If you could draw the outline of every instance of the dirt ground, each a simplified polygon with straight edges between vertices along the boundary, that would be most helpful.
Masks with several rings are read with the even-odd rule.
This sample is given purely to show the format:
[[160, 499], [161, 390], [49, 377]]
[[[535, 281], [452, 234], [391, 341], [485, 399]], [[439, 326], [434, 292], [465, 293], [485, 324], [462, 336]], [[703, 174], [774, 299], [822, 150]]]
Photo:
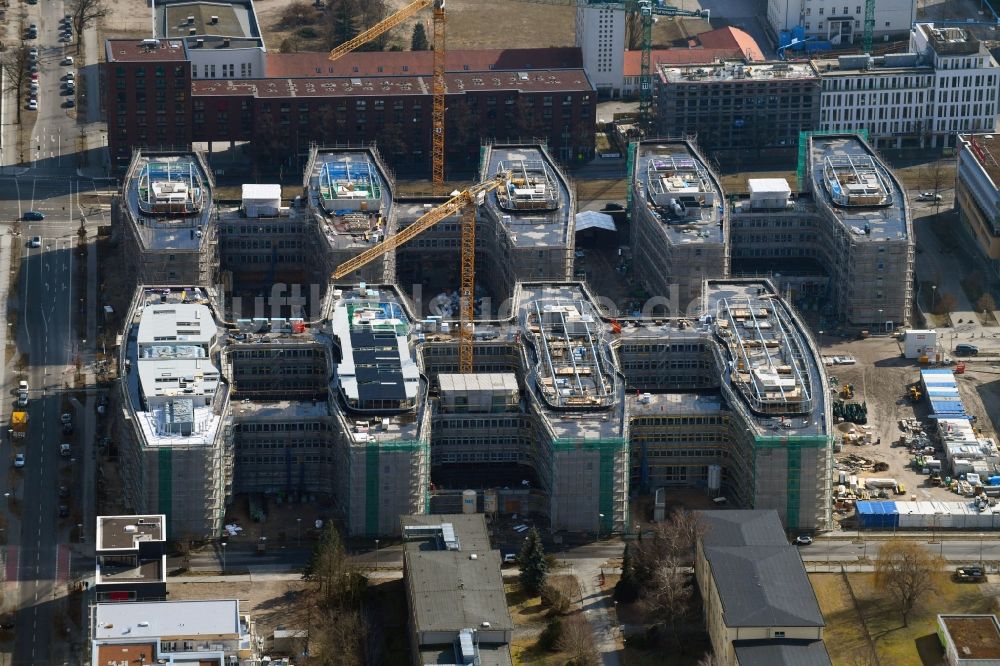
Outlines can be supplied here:
[[301, 581], [229, 581], [222, 583], [178, 582], [184, 579], [168, 579], [168, 592], [170, 600], [229, 599], [240, 599], [240, 612], [249, 612], [256, 625], [257, 635], [263, 637], [267, 648], [274, 630], [279, 625], [289, 628], [304, 628], [308, 622], [305, 605], [299, 603], [299, 594], [308, 587], [308, 583]]
[[[868, 407], [868, 424], [873, 440], [881, 439], [881, 445], [845, 445], [837, 459], [852, 453], [889, 464], [889, 469], [884, 472], [863, 474], [862, 476], [892, 477], [907, 486], [906, 500], [914, 494], [918, 500], [935, 500], [954, 501], [959, 497], [945, 489], [925, 485], [926, 477], [917, 473], [910, 465], [911, 456], [905, 447], [890, 447], [891, 441], [898, 440], [901, 434], [898, 424], [900, 419], [925, 418], [928, 412], [926, 400], [913, 404], [906, 396], [906, 386], [919, 380], [920, 366], [902, 357], [900, 343], [893, 338], [882, 337], [865, 340], [850, 340], [823, 335], [823, 355], [852, 355], [857, 361], [856, 365], [827, 367], [829, 377], [835, 377], [840, 386], [849, 383], [854, 385], [856, 402], [866, 402]], [[1000, 369], [982, 368], [957, 376], [967, 412], [977, 416], [977, 425], [986, 436], [995, 436], [996, 428], [989, 415], [1000, 415]]]

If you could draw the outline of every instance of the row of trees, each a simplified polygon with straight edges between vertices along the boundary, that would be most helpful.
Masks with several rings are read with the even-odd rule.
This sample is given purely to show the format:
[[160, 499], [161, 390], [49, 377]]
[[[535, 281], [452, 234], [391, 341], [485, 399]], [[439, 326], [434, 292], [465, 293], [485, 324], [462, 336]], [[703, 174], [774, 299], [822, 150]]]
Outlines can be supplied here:
[[349, 562], [337, 529], [331, 525], [325, 530], [303, 572], [303, 579], [313, 583], [311, 594], [307, 600], [309, 617], [309, 639], [306, 666], [360, 666], [371, 663], [378, 663], [378, 655], [372, 653], [377, 641], [371, 640], [372, 624], [366, 616], [364, 602], [366, 578]]

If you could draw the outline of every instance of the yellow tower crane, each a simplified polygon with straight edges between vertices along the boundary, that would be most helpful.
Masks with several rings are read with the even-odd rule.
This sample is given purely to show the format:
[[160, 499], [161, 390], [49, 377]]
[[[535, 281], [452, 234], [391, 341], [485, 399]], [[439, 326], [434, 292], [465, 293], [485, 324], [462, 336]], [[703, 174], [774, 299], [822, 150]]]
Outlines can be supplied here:
[[510, 171], [497, 173], [492, 178], [453, 195], [449, 200], [421, 216], [411, 225], [340, 265], [334, 270], [333, 279], [339, 280], [385, 254], [396, 249], [444, 219], [461, 212], [461, 282], [459, 308], [459, 372], [471, 374], [473, 367], [473, 333], [475, 266], [475, 234], [476, 210], [480, 197], [504, 184], [510, 177]]
[[445, 54], [446, 50], [445, 31], [445, 0], [415, 0], [402, 9], [332, 50], [329, 55], [329, 60], [333, 61], [380, 36], [395, 27], [403, 23], [419, 11], [434, 4], [432, 47], [433, 51], [432, 156], [432, 183], [435, 194], [443, 194], [444, 186], [444, 136], [445, 92]]

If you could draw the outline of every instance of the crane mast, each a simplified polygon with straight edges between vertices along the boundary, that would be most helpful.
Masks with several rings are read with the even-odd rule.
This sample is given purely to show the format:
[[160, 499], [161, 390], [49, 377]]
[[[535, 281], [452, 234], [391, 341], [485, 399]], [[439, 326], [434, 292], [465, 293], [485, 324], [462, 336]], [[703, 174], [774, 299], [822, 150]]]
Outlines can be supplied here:
[[393, 251], [443, 220], [461, 212], [461, 248], [459, 322], [459, 372], [471, 374], [473, 367], [473, 340], [475, 257], [475, 235], [476, 207], [479, 197], [503, 185], [510, 176], [510, 171], [497, 173], [493, 178], [461, 191], [437, 207], [426, 213], [404, 229], [336, 267], [332, 279], [339, 280], [387, 253]]
[[440, 195], [444, 193], [444, 174], [445, 128], [444, 122], [446, 89], [445, 72], [446, 41], [445, 36], [445, 0], [415, 0], [407, 6], [351, 39], [333, 49], [327, 58], [333, 61], [382, 35], [401, 24], [423, 9], [433, 4], [434, 8], [433, 21], [433, 54], [432, 155], [432, 183], [435, 194]]

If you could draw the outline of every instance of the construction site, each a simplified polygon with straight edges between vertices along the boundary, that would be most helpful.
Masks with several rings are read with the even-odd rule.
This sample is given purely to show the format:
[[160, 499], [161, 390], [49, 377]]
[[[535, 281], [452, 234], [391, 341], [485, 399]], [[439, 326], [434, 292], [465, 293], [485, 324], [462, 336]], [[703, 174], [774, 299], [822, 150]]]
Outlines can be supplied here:
[[813, 134], [801, 137], [798, 182], [807, 184], [794, 194], [785, 179], [750, 179], [748, 196], [737, 198], [731, 204], [732, 275], [737, 276], [771, 277], [784, 293], [793, 293], [802, 307], [817, 312], [829, 328], [844, 326], [884, 333], [910, 321], [913, 286], [914, 246], [911, 215], [900, 183], [860, 135]]
[[[299, 197], [283, 202], [265, 185], [246, 186], [241, 204], [172, 212], [179, 230], [203, 218], [202, 234], [219, 240], [201, 245], [185, 278], [152, 285], [139, 274], [119, 360], [123, 381], [115, 433], [122, 452], [126, 504], [136, 510], [162, 512], [176, 534], [217, 534], [232, 503], [248, 501], [258, 512], [269, 503], [306, 502], [329, 507], [353, 536], [398, 533], [398, 515], [459, 511], [466, 491], [474, 490], [480, 510], [534, 515], [553, 530], [597, 534], [627, 531], [633, 498], [663, 486], [691, 487], [739, 506], [774, 506], [791, 529], [821, 529], [830, 523], [831, 418], [819, 356], [804, 325], [766, 280], [691, 280], [688, 312], [663, 316], [616, 316], [584, 283], [574, 282], [574, 188], [542, 145], [486, 146], [478, 185], [448, 197], [396, 199], [392, 175], [374, 149], [313, 149]], [[697, 155], [680, 143], [683, 153], [647, 165], [658, 198], [675, 188], [692, 225], [724, 242], [721, 189]], [[119, 212], [128, 221], [138, 215], [137, 183], [124, 182]], [[168, 253], [191, 239], [177, 234], [137, 254]], [[145, 353], [140, 341], [169, 320], [154, 353]], [[132, 171], [137, 181], [157, 156], [138, 153]], [[475, 231], [471, 277], [468, 271], [466, 233]], [[201, 174], [203, 200], [212, 201], [211, 180]], [[217, 283], [198, 281], [221, 266]]]

